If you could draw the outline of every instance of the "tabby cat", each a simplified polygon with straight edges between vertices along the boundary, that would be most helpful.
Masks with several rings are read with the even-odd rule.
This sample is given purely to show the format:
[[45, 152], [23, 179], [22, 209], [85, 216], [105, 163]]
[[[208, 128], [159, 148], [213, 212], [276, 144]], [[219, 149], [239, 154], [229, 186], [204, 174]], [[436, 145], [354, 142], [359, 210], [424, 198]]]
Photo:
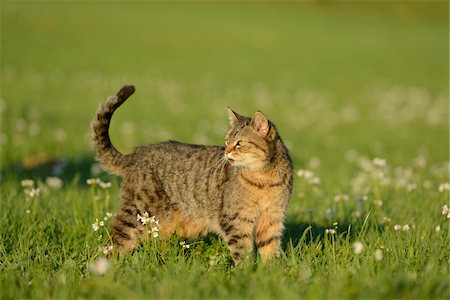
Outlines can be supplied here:
[[293, 176], [293, 166], [287, 150], [274, 125], [260, 112], [255, 112], [252, 118], [239, 115], [228, 108], [231, 128], [225, 135], [225, 147], [187, 144], [174, 141], [169, 141], [136, 148], [131, 154], [123, 155], [111, 143], [108, 132], [112, 114], [135, 90], [134, 86], [124, 86], [115, 96], [111, 96], [99, 106], [96, 117], [92, 124], [95, 146], [98, 159], [108, 171], [123, 177], [120, 190], [121, 206], [112, 223], [112, 240], [119, 254], [134, 248], [147, 236], [146, 228], [137, 217], [147, 213], [159, 220], [159, 233], [165, 237], [174, 234], [188, 239], [209, 233], [218, 234], [224, 240], [236, 262], [253, 254], [255, 244], [261, 257], [264, 260], [280, 256], [280, 240], [283, 232], [286, 209], [292, 192]]

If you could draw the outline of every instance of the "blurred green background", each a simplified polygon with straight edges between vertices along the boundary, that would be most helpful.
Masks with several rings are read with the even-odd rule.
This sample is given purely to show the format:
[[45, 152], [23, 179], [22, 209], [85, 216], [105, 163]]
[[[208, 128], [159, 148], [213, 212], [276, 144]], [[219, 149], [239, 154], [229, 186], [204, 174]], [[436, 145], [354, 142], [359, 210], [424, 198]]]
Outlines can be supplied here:
[[113, 142], [123, 151], [131, 151], [132, 147], [169, 138], [190, 142], [221, 144], [227, 125], [226, 106], [248, 115], [259, 109], [277, 124], [292, 153], [296, 166], [304, 165], [311, 156], [322, 158], [323, 171], [344, 172], [349, 167], [340, 164], [347, 150], [353, 149], [371, 156], [384, 156], [399, 163], [405, 163], [415, 155], [425, 153], [433, 162], [447, 159], [448, 141], [447, 127], [448, 111], [448, 3], [400, 2], [375, 3], [314, 3], [170, 2], [93, 2], [3, 2], [2, 10], [2, 100], [4, 104], [2, 150], [4, 164], [33, 160], [36, 155], [74, 159], [81, 156], [91, 157], [89, 125], [98, 103], [127, 83], [136, 84], [138, 93], [116, 113], [111, 131]]

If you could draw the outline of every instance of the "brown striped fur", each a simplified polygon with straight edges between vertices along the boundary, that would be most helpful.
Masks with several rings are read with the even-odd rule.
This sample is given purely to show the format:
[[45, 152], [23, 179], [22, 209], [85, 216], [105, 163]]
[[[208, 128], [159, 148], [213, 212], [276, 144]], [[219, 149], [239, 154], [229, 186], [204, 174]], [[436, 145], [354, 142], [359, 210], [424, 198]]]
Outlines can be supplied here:
[[112, 223], [112, 239], [119, 252], [127, 251], [136, 247], [142, 239], [148, 236], [146, 229], [137, 219], [137, 215], [146, 212], [158, 219], [160, 234], [164, 236], [175, 234], [185, 238], [191, 238], [209, 233], [215, 233], [221, 236], [227, 245], [234, 259], [238, 261], [252, 253], [255, 244], [263, 260], [280, 256], [280, 247], [286, 210], [292, 192], [293, 168], [288, 152], [275, 127], [261, 112], [256, 112], [252, 118], [241, 116], [229, 109], [230, 128], [225, 137], [225, 147], [196, 145], [170, 141], [136, 148], [131, 154], [123, 155], [111, 144], [108, 133], [110, 121], [113, 113], [135, 90], [133, 86], [124, 86], [116, 95], [108, 98], [99, 108], [92, 125], [97, 156], [106, 169], [123, 177], [121, 185], [121, 207]]

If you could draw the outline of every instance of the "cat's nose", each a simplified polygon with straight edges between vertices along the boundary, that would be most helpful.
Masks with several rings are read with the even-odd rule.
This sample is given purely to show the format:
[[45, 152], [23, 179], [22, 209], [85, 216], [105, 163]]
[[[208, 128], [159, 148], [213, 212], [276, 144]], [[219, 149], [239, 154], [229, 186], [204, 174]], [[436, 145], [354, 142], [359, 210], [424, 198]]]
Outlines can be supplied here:
[[230, 152], [225, 152], [225, 155], [227, 159], [234, 160], [232, 156], [232, 153]]

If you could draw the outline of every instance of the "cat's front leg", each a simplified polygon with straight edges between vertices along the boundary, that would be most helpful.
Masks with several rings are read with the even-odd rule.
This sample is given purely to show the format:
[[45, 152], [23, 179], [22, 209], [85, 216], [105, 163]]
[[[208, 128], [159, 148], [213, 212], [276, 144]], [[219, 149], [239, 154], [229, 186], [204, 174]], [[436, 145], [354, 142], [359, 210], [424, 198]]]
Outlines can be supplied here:
[[284, 227], [283, 220], [284, 222], [284, 215], [282, 211], [275, 211], [268, 209], [266, 211], [262, 212], [258, 220], [256, 228], [256, 232], [255, 241], [260, 255], [263, 261], [265, 261], [271, 258], [278, 257], [280, 256], [281, 240]]
[[249, 256], [253, 255], [253, 244], [254, 234], [255, 218], [250, 217], [246, 216], [241, 212], [236, 212], [229, 214], [224, 214], [220, 222], [222, 230], [222, 236], [227, 245], [235, 263], [237, 263]]

